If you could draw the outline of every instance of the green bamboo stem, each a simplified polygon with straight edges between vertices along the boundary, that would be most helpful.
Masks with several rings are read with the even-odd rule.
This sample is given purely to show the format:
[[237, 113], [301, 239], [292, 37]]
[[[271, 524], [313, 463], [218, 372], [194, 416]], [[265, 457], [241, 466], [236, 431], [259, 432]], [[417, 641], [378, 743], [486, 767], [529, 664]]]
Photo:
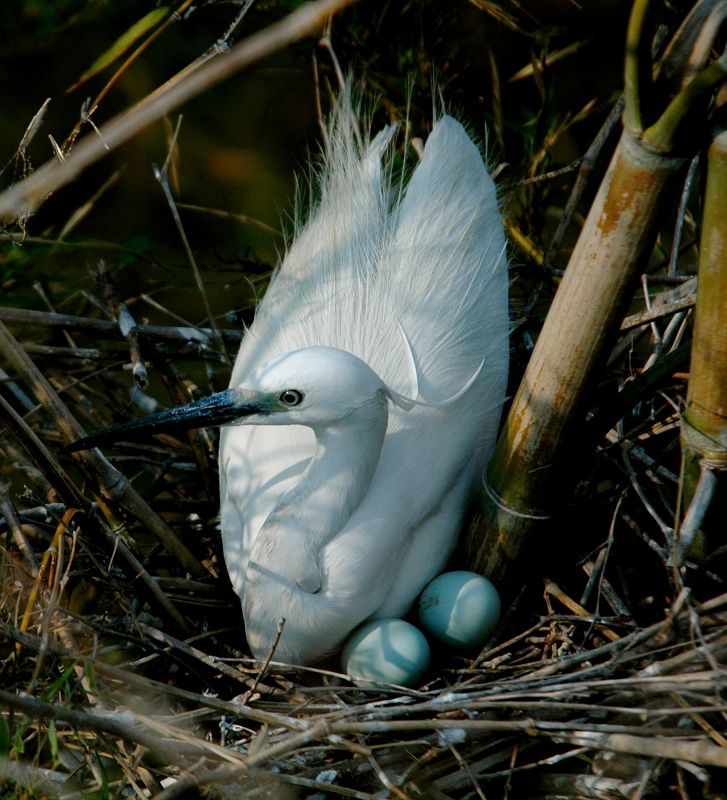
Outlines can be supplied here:
[[661, 152], [671, 152], [678, 144], [678, 136], [685, 131], [687, 120], [693, 112], [695, 105], [702, 100], [715, 88], [722, 84], [727, 76], [727, 56], [722, 56], [707, 67], [697, 73], [691, 81], [675, 96], [657, 122], [644, 132], [644, 137], [651, 147]]
[[650, 76], [645, 67], [651, 68], [651, 63], [647, 52], [643, 52], [648, 45], [644, 34], [651, 0], [636, 0], [632, 9], [626, 36], [626, 48], [624, 78], [624, 95], [625, 99], [624, 120], [627, 128], [636, 134], [640, 134], [644, 129], [641, 104], [644, 94], [644, 90]]
[[725, 332], [727, 305], [727, 214], [724, 209], [727, 196], [727, 130], [714, 137], [708, 152], [708, 171], [705, 195], [698, 278], [698, 286], [686, 411], [683, 418], [683, 439], [686, 460], [695, 457], [708, 459], [716, 468], [727, 469], [727, 336]]
[[[691, 354], [691, 361], [686, 410], [683, 416], [681, 429], [683, 486], [680, 508], [684, 509], [685, 517], [680, 529], [677, 563], [681, 563], [697, 543], [703, 544], [699, 531], [715, 491], [717, 476], [727, 471], [727, 337], [725, 333], [725, 312], [727, 308], [727, 215], [724, 208], [727, 191], [727, 131], [723, 131], [714, 137], [708, 152], [707, 175], [699, 262], [698, 289]], [[704, 500], [706, 484], [712, 491]]]

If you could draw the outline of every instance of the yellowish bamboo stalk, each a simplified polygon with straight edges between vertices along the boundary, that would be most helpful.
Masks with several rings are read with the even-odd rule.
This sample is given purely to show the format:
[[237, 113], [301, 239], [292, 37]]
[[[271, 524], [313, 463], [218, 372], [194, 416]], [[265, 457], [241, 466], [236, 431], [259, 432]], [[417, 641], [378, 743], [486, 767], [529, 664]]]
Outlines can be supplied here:
[[655, 152], [628, 131], [624, 131], [577, 243], [534, 350], [486, 475], [486, 497], [483, 510], [466, 537], [465, 547], [471, 564], [498, 582], [505, 580], [551, 515], [573, 470], [565, 469], [564, 455], [587, 389], [596, 369], [602, 362], [623, 315], [635, 274], [649, 255], [655, 234], [655, 221], [672, 179], [686, 162], [682, 156], [666, 156]]
[[625, 129], [591, 209], [530, 360], [486, 474], [483, 507], [464, 538], [464, 550], [472, 567], [491, 577], [504, 590], [529, 556], [542, 548], [544, 528], [573, 485], [575, 466], [583, 464], [583, 442], [574, 442], [578, 433], [583, 437], [583, 411], [589, 389], [615, 336], [636, 275], [648, 259], [661, 207], [668, 198], [671, 179], [682, 169], [691, 147], [696, 147], [694, 132], [706, 123], [706, 98], [726, 79], [727, 57], [722, 56], [703, 68], [718, 26], [707, 22], [711, 15], [690, 14], [672, 42], [676, 54], [668, 63], [670, 74], [683, 77], [673, 97], [666, 97], [655, 83], [649, 57], [651, 0], [635, 0], [628, 29], [625, 71]]
[[712, 462], [716, 467], [727, 468], [727, 335], [724, 328], [727, 323], [727, 214], [724, 207], [727, 202], [727, 130], [714, 137], [708, 152], [708, 171], [705, 195], [698, 278], [698, 288], [691, 355], [691, 362], [686, 411], [683, 420], [683, 438], [686, 449]]

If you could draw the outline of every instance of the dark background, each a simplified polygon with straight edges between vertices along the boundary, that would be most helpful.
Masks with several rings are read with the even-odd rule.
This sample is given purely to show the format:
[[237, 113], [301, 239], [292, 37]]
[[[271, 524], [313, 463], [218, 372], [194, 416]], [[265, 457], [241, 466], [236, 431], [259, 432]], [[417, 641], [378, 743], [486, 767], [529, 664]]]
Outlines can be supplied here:
[[[336, 18], [330, 37], [343, 69], [365, 82], [366, 103], [377, 108], [374, 125], [404, 114], [410, 90], [413, 133], [424, 136], [432, 120], [432, 85], [436, 82], [447, 105], [483, 143], [492, 164], [499, 165], [504, 207], [538, 247], [559, 213], [573, 174], [522, 189], [518, 181], [569, 164], [583, 154], [620, 89], [628, 2], [490, 4], [465, 2], [378, 2], [366, 0]], [[80, 180], [56, 193], [24, 227], [25, 244], [0, 240], [0, 256], [5, 304], [39, 307], [33, 283], [40, 280], [58, 308], [70, 310], [99, 257], [106, 259], [128, 298], [143, 290], [196, 323], [203, 319], [193, 279], [152, 166], [163, 163], [167, 152], [166, 126], [159, 122], [84, 173]], [[289, 48], [184, 105], [177, 166], [179, 201], [245, 214], [289, 231], [296, 176], [304, 175], [309, 153], [316, 153], [319, 138], [313, 64], [317, 59], [323, 107], [336, 80], [328, 52], [311, 39]], [[68, 92], [95, 60], [156, 5], [148, 2], [50, 1], [3, 4], [0, 34], [0, 155], [2, 187], [53, 156], [49, 136], [61, 145], [79, 118], [83, 101], [98, 94], [121, 61]], [[183, 211], [184, 224], [218, 315], [254, 302], [248, 278], [263, 277], [275, 262], [282, 240], [253, 226]], [[202, 3], [159, 38], [123, 74], [92, 118], [97, 126], [143, 98], [212, 46], [240, 8], [232, 3]], [[238, 39], [282, 17], [296, 3], [257, 2], [236, 34]], [[91, 199], [116, 169], [121, 175], [60, 245], [58, 235], [75, 210]], [[47, 97], [51, 99], [44, 121], [22, 160], [15, 152], [27, 126]], [[527, 254], [512, 252], [524, 281], [530, 268]], [[574, 54], [551, 64], [551, 54], [567, 46]], [[534, 75], [512, 81], [517, 72], [534, 64]], [[143, 315], [160, 322], [158, 312], [145, 305]]]

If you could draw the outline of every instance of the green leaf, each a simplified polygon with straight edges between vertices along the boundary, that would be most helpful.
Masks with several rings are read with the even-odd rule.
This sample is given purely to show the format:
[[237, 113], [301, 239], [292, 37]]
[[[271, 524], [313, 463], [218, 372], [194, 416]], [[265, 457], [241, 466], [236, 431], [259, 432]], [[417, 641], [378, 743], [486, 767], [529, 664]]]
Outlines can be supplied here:
[[132, 47], [135, 42], [158, 24], [162, 19], [168, 15], [169, 7], [163, 6], [150, 12], [135, 23], [115, 41], [113, 45], [98, 58], [89, 69], [84, 72], [78, 83], [82, 83], [92, 77], [112, 63]]
[[16, 755], [23, 755], [25, 752], [25, 747], [23, 737], [24, 732], [31, 723], [31, 719], [24, 718], [22, 727], [17, 730], [13, 738], [13, 745], [12, 745]]
[[5, 717], [0, 716], [0, 756], [7, 756], [10, 749], [10, 732]]
[[41, 694], [41, 699], [46, 702], [53, 702], [60, 691], [64, 689], [70, 694], [73, 690], [73, 684], [75, 680], [75, 673], [73, 664], [69, 664], [64, 670], [62, 674], [55, 679], [49, 686], [45, 688]]
[[48, 739], [50, 747], [52, 760], [54, 767], [59, 764], [59, 757], [57, 733], [54, 720], [49, 720], [47, 729]]

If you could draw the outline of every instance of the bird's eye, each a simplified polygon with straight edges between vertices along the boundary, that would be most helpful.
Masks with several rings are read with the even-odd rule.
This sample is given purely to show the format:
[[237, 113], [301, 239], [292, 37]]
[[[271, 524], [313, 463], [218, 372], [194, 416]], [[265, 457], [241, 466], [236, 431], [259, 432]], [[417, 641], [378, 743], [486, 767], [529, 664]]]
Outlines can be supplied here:
[[280, 402], [286, 406], [291, 407], [299, 405], [304, 398], [303, 392], [293, 389], [290, 389], [283, 391], [279, 397]]

